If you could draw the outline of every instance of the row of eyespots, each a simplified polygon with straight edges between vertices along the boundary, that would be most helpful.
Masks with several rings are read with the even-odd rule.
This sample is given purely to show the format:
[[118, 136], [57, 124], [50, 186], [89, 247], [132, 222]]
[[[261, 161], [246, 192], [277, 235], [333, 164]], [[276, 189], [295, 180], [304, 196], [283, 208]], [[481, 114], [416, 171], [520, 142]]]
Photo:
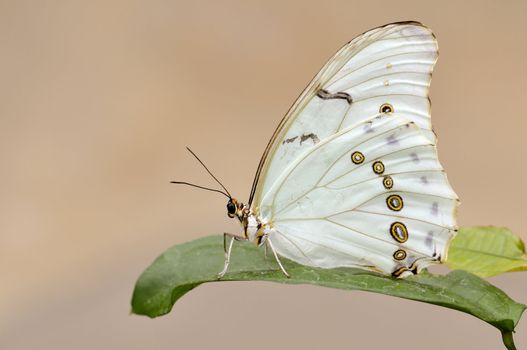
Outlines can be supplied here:
[[[394, 240], [400, 243], [405, 243], [408, 239], [408, 231], [405, 225], [401, 222], [394, 222], [390, 227], [390, 233]], [[393, 194], [386, 197], [386, 203], [389, 209], [395, 211], [401, 211], [404, 205], [402, 197], [399, 195]], [[351, 161], [355, 164], [362, 164], [365, 160], [364, 154], [358, 151], [356, 151], [351, 154]], [[382, 161], [375, 161], [372, 165], [373, 172], [378, 175], [382, 175], [385, 171], [385, 167]], [[406, 259], [407, 255], [406, 251], [402, 249], [399, 249], [394, 252], [393, 257], [395, 260], [400, 261]], [[384, 188], [389, 189], [393, 188], [394, 182], [392, 176], [384, 176], [382, 180]], [[383, 113], [393, 113], [393, 107], [389, 104], [383, 104], [379, 111]]]
[[[390, 228], [390, 232], [393, 238], [398, 242], [403, 243], [408, 240], [408, 231], [405, 225], [400, 222], [394, 222]], [[391, 195], [386, 198], [386, 203], [389, 209], [395, 211], [400, 211], [404, 206], [402, 197], [398, 195]], [[399, 261], [403, 260], [407, 257], [407, 253], [403, 249], [399, 249], [394, 252], [393, 257], [394, 259]], [[378, 161], [373, 164], [373, 171], [377, 174], [382, 174], [385, 169], [383, 162]], [[379, 109], [379, 113], [393, 113], [394, 109], [392, 105], [388, 103], [382, 104]], [[383, 179], [383, 186], [387, 189], [393, 188], [394, 182], [390, 176], [385, 176]], [[395, 275], [399, 274], [408, 269], [404, 267], [404, 270], [397, 271]]]
[[[408, 239], [408, 231], [405, 225], [400, 222], [394, 222], [390, 228], [391, 235], [397, 242], [402, 243], [406, 242]], [[402, 197], [398, 195], [389, 195], [386, 199], [386, 203], [389, 209], [393, 211], [401, 211], [404, 205]], [[375, 173], [380, 175], [384, 172], [385, 168], [383, 163], [377, 160], [372, 166]], [[393, 257], [395, 260], [400, 261], [406, 259], [407, 254], [403, 249], [399, 249], [394, 252]], [[392, 105], [388, 103], [382, 104], [379, 109], [379, 113], [393, 113], [394, 109]], [[387, 189], [393, 188], [394, 182], [390, 176], [385, 176], [383, 179], [383, 186]], [[405, 268], [395, 272], [396, 276], [409, 269]]]

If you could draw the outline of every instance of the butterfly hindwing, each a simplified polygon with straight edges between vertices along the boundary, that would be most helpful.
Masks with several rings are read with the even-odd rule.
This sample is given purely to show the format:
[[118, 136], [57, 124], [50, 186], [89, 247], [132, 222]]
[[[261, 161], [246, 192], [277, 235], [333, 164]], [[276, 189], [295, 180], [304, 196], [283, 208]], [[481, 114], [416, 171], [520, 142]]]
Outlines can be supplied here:
[[340, 266], [360, 266], [395, 274], [414, 269], [416, 271], [444, 257], [448, 242], [456, 230], [454, 215], [457, 204], [457, 197], [451, 188], [439, 163], [435, 146], [414, 123], [396, 113], [380, 115], [343, 130], [323, 140], [301, 154], [284, 170], [271, 189], [267, 192], [260, 205], [260, 216], [273, 224], [274, 233], [272, 237], [275, 247], [279, 254], [303, 264], [328, 268]]

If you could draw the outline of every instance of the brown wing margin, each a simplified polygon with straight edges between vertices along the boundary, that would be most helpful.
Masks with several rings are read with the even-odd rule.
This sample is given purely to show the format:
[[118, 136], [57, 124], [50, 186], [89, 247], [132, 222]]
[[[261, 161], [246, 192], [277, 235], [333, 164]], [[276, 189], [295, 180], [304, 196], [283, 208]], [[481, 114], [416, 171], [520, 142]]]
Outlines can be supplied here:
[[271, 150], [276, 147], [276, 140], [279, 135], [289, 120], [295, 110], [306, 98], [310, 93], [318, 90], [315, 85], [319, 84], [318, 78], [324, 71], [324, 70], [337, 54], [339, 52], [353, 41], [357, 39], [368, 32], [392, 25], [413, 25], [425, 27], [422, 23], [415, 21], [403, 21], [399, 22], [395, 22], [386, 24], [369, 30], [362, 33], [347, 43], [332, 56], [318, 73], [317, 73], [295, 101], [281, 120], [274, 132], [265, 149], [258, 165], [251, 189], [250, 196], [248, 202], [248, 206], [251, 207], [259, 180]]

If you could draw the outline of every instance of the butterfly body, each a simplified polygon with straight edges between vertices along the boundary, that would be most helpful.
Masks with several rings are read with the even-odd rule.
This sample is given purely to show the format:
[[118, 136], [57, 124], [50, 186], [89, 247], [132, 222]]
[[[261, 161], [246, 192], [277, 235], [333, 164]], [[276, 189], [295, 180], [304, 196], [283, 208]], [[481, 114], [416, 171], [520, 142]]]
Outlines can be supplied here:
[[228, 216], [232, 218], [237, 218], [241, 225], [243, 230], [243, 236], [242, 238], [251, 242], [255, 242], [259, 246], [263, 244], [268, 233], [269, 228], [267, 224], [262, 222], [262, 221], [258, 216], [254, 214], [253, 210], [243, 203], [239, 202], [234, 198], [229, 198], [227, 205]]

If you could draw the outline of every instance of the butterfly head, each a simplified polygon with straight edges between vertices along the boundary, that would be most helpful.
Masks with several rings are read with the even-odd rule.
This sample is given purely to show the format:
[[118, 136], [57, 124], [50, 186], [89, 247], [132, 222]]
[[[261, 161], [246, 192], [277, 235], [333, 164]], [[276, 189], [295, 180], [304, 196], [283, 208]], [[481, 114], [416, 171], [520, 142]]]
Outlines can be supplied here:
[[230, 218], [238, 217], [241, 222], [246, 214], [245, 206], [243, 203], [239, 202], [234, 198], [229, 198], [229, 200], [226, 205], [227, 209], [227, 213]]

